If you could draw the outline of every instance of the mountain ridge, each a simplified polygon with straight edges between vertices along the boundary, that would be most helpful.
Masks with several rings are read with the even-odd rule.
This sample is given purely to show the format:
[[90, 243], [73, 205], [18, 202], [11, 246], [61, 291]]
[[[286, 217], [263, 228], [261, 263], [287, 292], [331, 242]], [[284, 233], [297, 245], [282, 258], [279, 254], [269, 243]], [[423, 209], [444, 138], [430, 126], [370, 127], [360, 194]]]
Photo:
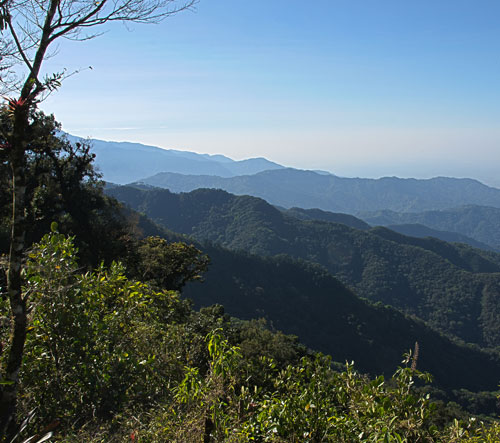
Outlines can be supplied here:
[[169, 189], [175, 192], [188, 192], [200, 188], [222, 189], [237, 195], [250, 195], [261, 198], [272, 204], [286, 208], [297, 207], [308, 209], [317, 208], [326, 211], [339, 212], [355, 215], [359, 213], [386, 209], [401, 212], [416, 212], [461, 206], [467, 204], [477, 204], [500, 208], [500, 189], [492, 188], [474, 179], [462, 179], [443, 177], [427, 179], [403, 179], [395, 177], [389, 177], [378, 179], [350, 178], [318, 174], [312, 171], [284, 168], [273, 170], [267, 170], [251, 175], [244, 175], [226, 178], [217, 176], [179, 174], [175, 173], [161, 173], [140, 180], [140, 183]]
[[370, 213], [368, 212], [359, 213], [357, 216], [372, 225], [383, 225], [381, 226], [408, 224], [421, 224], [432, 229], [458, 233], [458, 234], [465, 235], [479, 242], [484, 243], [496, 250], [500, 250], [500, 208], [485, 206], [475, 204], [473, 205], [464, 205], [454, 208], [424, 211], [417, 213], [404, 213], [388, 210], [383, 210]]
[[146, 176], [161, 172], [169, 171], [181, 173], [189, 173], [215, 175], [227, 177], [243, 174], [251, 174], [265, 170], [283, 168], [283, 166], [262, 157], [246, 159], [237, 161], [220, 154], [199, 154], [194, 152], [171, 149], [165, 149], [154, 146], [139, 143], [106, 141], [97, 139], [90, 139], [86, 140], [69, 134], [65, 134], [66, 138], [72, 142], [83, 141], [91, 145], [91, 151], [96, 155], [95, 162], [96, 167], [102, 174], [104, 180], [120, 184], [124, 184], [139, 180]]
[[[446, 177], [439, 176], [429, 179], [386, 177], [376, 179], [340, 177], [330, 172], [289, 168], [261, 157], [236, 161], [222, 154], [200, 154], [189, 151], [161, 148], [140, 143], [107, 141], [91, 139], [86, 141], [92, 145], [92, 150], [96, 157], [95, 163], [106, 181], [122, 184], [137, 182], [168, 188], [176, 192], [188, 192], [197, 188], [219, 188], [235, 194], [261, 197], [273, 204], [287, 208], [298, 207], [306, 209], [316, 208], [327, 211], [347, 213], [353, 215], [387, 209], [400, 212], [417, 212], [450, 208], [468, 204], [475, 204], [500, 208], [500, 189], [489, 187], [475, 179]], [[73, 142], [83, 140], [78, 137], [65, 133], [66, 138]]]

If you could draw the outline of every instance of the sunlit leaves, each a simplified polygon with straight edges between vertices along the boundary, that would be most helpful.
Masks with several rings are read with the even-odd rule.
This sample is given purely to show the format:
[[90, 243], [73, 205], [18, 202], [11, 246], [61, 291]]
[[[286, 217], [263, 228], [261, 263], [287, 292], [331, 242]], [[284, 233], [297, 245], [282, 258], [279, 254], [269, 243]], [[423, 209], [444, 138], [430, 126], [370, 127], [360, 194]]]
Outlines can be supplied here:
[[24, 382], [30, 398], [39, 404], [41, 416], [56, 414], [70, 419], [75, 413], [83, 419], [108, 414], [136, 400], [143, 405], [151, 402], [158, 390], [150, 384], [161, 386], [161, 359], [157, 359], [158, 348], [166, 338], [163, 327], [177, 311], [176, 305], [181, 304], [177, 292], [153, 291], [147, 284], [128, 280], [124, 275], [124, 267], [114, 262], [108, 270], [102, 265], [94, 272], [80, 273], [76, 260], [76, 250], [72, 239], [56, 232], [47, 235], [30, 253], [26, 273], [26, 291], [33, 306], [31, 320], [32, 328], [28, 338]]

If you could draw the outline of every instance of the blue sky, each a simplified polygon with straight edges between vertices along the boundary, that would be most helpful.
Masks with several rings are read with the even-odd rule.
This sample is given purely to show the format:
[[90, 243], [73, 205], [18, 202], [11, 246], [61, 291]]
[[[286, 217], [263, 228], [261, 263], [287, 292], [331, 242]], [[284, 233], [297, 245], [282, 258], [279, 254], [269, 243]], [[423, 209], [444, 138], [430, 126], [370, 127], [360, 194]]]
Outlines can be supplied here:
[[41, 105], [48, 112], [53, 112], [69, 133], [108, 140], [124, 140], [207, 153], [221, 153], [236, 159], [261, 156], [289, 166], [326, 170], [345, 176], [470, 176], [500, 187], [500, 138], [500, 1], [322, 0], [307, 2], [276, 0], [200, 0], [196, 11], [178, 14], [157, 25], [112, 25], [99, 38], [84, 42], [63, 42], [45, 68], [49, 71], [81, 71], [65, 81], [62, 87]]

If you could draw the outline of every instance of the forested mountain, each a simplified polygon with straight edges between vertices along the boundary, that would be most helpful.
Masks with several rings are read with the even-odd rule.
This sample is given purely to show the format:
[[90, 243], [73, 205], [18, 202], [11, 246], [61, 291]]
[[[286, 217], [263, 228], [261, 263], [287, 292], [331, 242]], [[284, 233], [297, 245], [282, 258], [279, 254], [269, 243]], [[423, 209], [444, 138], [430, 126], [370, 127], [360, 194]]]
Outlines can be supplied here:
[[145, 190], [129, 187], [119, 187], [109, 191], [113, 196], [146, 214], [159, 224], [201, 240], [216, 242], [229, 248], [269, 256], [284, 254], [322, 264], [329, 271], [354, 290], [358, 295], [396, 307], [427, 321], [435, 328], [469, 342], [492, 346], [500, 345], [499, 313], [500, 275], [500, 255], [460, 245], [454, 245], [435, 239], [422, 239], [407, 237], [384, 228], [376, 228], [368, 231], [355, 229], [339, 223], [300, 220], [287, 215], [260, 199], [247, 196], [235, 196], [222, 191], [202, 189], [185, 194], [176, 194], [160, 189]]
[[314, 220], [325, 221], [344, 224], [357, 229], [365, 230], [370, 229], [370, 225], [362, 220], [349, 214], [339, 213], [335, 213], [318, 209], [306, 209], [294, 207], [283, 211], [288, 215], [303, 220]]
[[456, 243], [463, 243], [473, 247], [482, 249], [486, 251], [493, 251], [500, 252], [500, 249], [496, 249], [488, 244], [480, 242], [470, 237], [456, 232], [444, 231], [433, 229], [418, 223], [413, 224], [384, 225], [391, 230], [407, 236], [422, 238], [431, 237], [439, 239], [447, 242]]
[[390, 225], [413, 224], [417, 223], [438, 230], [454, 232], [461, 234], [488, 245], [496, 250], [500, 250], [500, 209], [497, 207], [480, 206], [476, 204], [474, 205], [468, 205], [455, 208], [413, 213], [403, 213], [386, 210], [373, 213], [363, 213], [359, 216], [372, 225], [379, 225], [386, 226]]
[[[463, 388], [473, 391], [497, 389], [497, 372], [500, 368], [500, 356], [495, 353], [481, 351], [476, 347], [461, 345], [436, 332], [420, 320], [406, 316], [391, 307], [361, 299], [319, 265], [281, 255], [274, 257], [261, 257], [241, 251], [233, 251], [211, 243], [195, 244], [210, 257], [210, 266], [201, 284], [197, 282], [189, 283], [183, 291], [184, 295], [194, 301], [196, 309], [217, 304], [223, 305], [227, 313], [242, 319], [264, 318], [273, 329], [298, 336], [299, 340], [311, 348], [332, 355], [336, 362], [355, 361], [358, 368], [369, 373], [390, 373], [405, 351], [413, 348], [417, 340], [420, 348], [419, 368], [434, 374], [436, 385], [448, 390]], [[136, 222], [144, 235], [158, 235], [171, 241], [187, 241], [185, 237], [156, 225], [144, 216], [139, 216]], [[479, 370], [483, 376], [470, 378], [469, 372]]]
[[[422, 238], [431, 237], [448, 242], [455, 243], [462, 243], [487, 251], [494, 251], [499, 252], [500, 250], [462, 234], [456, 232], [444, 231], [430, 228], [421, 224], [407, 224], [395, 225], [383, 223], [380, 225], [385, 226], [394, 231], [407, 236]], [[339, 213], [335, 213], [318, 209], [312, 209], [292, 208], [287, 210], [283, 209], [285, 213], [301, 220], [318, 220], [344, 224], [357, 229], [368, 230], [371, 226], [366, 222], [361, 219], [348, 214]], [[380, 211], [383, 212], [391, 212], [389, 211]]]
[[[369, 373], [390, 373], [399, 362], [403, 353], [412, 348], [417, 340], [420, 346], [419, 368], [433, 374], [437, 385], [447, 389], [492, 390], [497, 389], [500, 360], [496, 354], [488, 354], [471, 347], [462, 346], [452, 342], [431, 329], [422, 322], [406, 317], [391, 307], [382, 305], [374, 306], [359, 298], [321, 268], [302, 262], [297, 262], [284, 256], [266, 259], [205, 245], [201, 249], [211, 257], [212, 263], [202, 284], [192, 283], [184, 291], [184, 295], [194, 300], [196, 307], [209, 306], [216, 303], [223, 305], [229, 314], [245, 319], [265, 317], [271, 326], [288, 334], [298, 335], [300, 341], [313, 349], [332, 355], [335, 361], [355, 361], [358, 368]], [[470, 377], [471, 372], [477, 376]]]
[[[193, 152], [176, 150], [168, 150], [137, 143], [121, 142], [112, 142], [93, 139], [88, 141], [92, 148], [92, 152], [96, 155], [95, 165], [102, 174], [104, 179], [108, 181], [123, 184], [138, 180], [153, 173], [164, 172], [172, 172], [185, 174], [206, 175], [215, 175], [223, 177], [230, 177], [245, 174], [254, 174], [265, 170], [283, 168], [282, 166], [262, 158], [255, 158], [239, 161], [235, 161], [222, 155], [197, 154]], [[78, 137], [67, 135], [71, 142], [79, 141]]]
[[413, 212], [449, 208], [470, 204], [476, 204], [500, 208], [500, 190], [489, 187], [475, 180], [440, 177], [426, 180], [406, 179], [391, 177], [376, 179], [346, 178], [293, 169], [268, 170], [256, 174], [229, 178], [162, 173], [141, 180], [142, 183], [169, 189], [174, 192], [187, 192], [200, 188], [211, 188], [222, 189], [238, 195], [250, 195], [262, 198], [274, 205], [285, 207], [317, 208], [328, 211], [355, 214], [362, 211], [375, 211], [386, 209], [401, 212]]
[[[381, 224], [392, 230], [408, 236], [423, 238], [428, 237], [433, 237], [447, 242], [460, 243], [465, 243], [475, 248], [479, 248], [488, 251], [500, 251], [500, 249], [497, 250], [493, 247], [462, 234], [456, 232], [444, 231], [430, 228], [421, 224], [416, 223], [414, 224], [403, 224], [399, 225], [385, 224]], [[370, 229], [370, 225], [361, 219], [348, 214], [334, 213], [317, 209], [292, 208], [284, 211], [289, 215], [304, 220], [320, 220], [341, 223], [354, 228], [364, 230]]]

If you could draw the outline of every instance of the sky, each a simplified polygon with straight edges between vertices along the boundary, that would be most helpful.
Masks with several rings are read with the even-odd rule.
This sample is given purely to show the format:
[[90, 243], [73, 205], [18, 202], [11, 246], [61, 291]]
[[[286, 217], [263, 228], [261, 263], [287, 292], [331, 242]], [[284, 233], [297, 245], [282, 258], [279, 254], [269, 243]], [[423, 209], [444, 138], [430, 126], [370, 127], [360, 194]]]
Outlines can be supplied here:
[[292, 0], [200, 0], [195, 11], [186, 11], [155, 25], [115, 24], [99, 29], [105, 33], [97, 38], [83, 42], [61, 41], [44, 71], [74, 73], [41, 106], [46, 112], [54, 113], [65, 131], [80, 136], [116, 141], [131, 141], [167, 148], [230, 156], [234, 159], [264, 157], [284, 165], [304, 169], [321, 169], [343, 176], [371, 177], [392, 176], [426, 178], [436, 176], [471, 177], [500, 188], [500, 5], [499, 0], [318, 0], [311, 2]]

